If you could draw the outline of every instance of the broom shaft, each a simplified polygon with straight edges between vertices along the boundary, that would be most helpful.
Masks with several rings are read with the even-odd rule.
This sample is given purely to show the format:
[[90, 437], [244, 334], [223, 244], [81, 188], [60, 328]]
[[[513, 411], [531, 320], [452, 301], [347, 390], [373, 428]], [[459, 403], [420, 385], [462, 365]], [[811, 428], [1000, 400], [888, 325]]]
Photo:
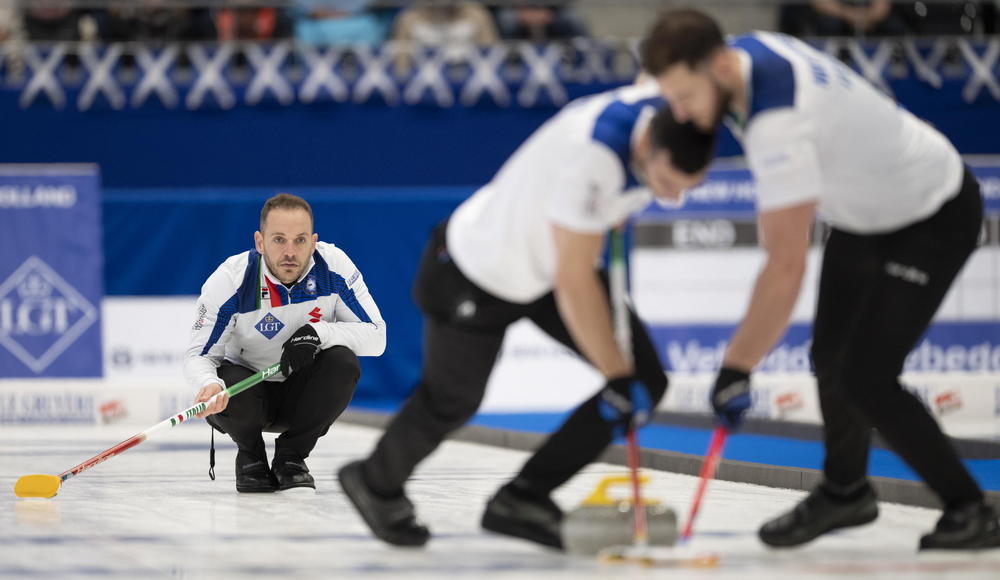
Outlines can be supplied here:
[[[208, 401], [200, 402], [121, 442], [110, 448], [58, 475], [61, 481], [65, 481], [101, 463], [138, 445], [159, 431], [173, 427], [182, 423], [202, 412], [223, 393], [219, 392]], [[249, 377], [227, 388], [224, 392], [231, 397], [253, 386], [280, 371], [280, 365], [276, 363]]]
[[681, 542], [689, 539], [692, 533], [694, 521], [699, 511], [709, 480], [714, 476], [721, 454], [727, 434], [725, 428], [719, 424], [714, 430], [707, 454], [701, 469], [699, 482], [684, 530], [681, 535]]
[[636, 433], [635, 429], [629, 429], [627, 436], [628, 459], [631, 478], [634, 518], [634, 544], [640, 547], [648, 546], [648, 522], [644, 503], [641, 496], [641, 486], [638, 472], [639, 462], [639, 451]]

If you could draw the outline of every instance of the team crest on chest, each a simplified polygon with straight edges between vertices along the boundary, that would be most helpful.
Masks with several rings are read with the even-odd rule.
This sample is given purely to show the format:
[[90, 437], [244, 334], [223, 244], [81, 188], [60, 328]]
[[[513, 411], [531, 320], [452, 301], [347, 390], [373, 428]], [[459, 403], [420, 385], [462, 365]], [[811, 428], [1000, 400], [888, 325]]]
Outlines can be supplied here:
[[312, 295], [316, 295], [317, 291], [317, 285], [316, 281], [315, 276], [311, 275], [306, 278], [305, 290], [307, 294]]
[[267, 313], [254, 327], [265, 337], [270, 340], [283, 329], [285, 325], [271, 313]]

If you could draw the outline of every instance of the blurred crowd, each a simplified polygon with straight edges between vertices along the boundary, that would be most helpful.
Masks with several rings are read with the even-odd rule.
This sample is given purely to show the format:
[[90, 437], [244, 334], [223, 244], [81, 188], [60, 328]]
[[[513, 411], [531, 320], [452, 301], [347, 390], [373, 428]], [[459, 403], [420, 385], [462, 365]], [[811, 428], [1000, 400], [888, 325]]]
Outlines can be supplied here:
[[[233, 0], [209, 3], [212, 7], [198, 8], [167, 0], [108, 0], [104, 3], [66, 0], [0, 0], [0, 40], [80, 40], [131, 41], [258, 40], [291, 39], [310, 44], [377, 44], [387, 40], [404, 40], [426, 45], [490, 44], [500, 39], [548, 41], [588, 36], [588, 25], [574, 7], [574, 0], [509, 0], [486, 2], [463, 0], [421, 0], [382, 2], [375, 0], [287, 0], [266, 8], [261, 1]], [[799, 36], [879, 36], [994, 33], [996, 22], [996, 0], [796, 0], [777, 4], [775, 29]]]
[[70, 0], [0, 0], [0, 42], [14, 37], [41, 41], [64, 40], [146, 41], [171, 40], [258, 40], [293, 39], [310, 44], [377, 44], [390, 39], [405, 40], [432, 45], [463, 44], [490, 44], [500, 39], [557, 40], [588, 35], [587, 28], [573, 9], [572, 0], [515, 0], [502, 6], [463, 0], [418, 0], [380, 4], [375, 0], [293, 0], [262, 8], [263, 3], [238, 0], [214, 3], [215, 7], [192, 8], [161, 0], [108, 1], [107, 8], [79, 8]]
[[995, 1], [951, 0], [926, 1], [874, 0], [811, 0], [807, 2], [788, 2], [779, 7], [777, 27], [779, 31], [798, 36], [878, 36], [992, 34], [996, 32], [997, 8]]

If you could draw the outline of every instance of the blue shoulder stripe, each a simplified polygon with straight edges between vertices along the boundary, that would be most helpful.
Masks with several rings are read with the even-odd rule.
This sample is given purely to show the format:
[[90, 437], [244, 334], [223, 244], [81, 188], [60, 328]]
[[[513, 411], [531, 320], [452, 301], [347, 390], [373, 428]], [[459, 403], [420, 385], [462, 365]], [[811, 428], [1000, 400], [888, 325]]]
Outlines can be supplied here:
[[331, 270], [317, 250], [314, 254], [317, 288], [317, 295], [325, 296], [335, 293], [339, 295], [341, 299], [362, 322], [371, 323], [371, 319], [359, 302], [354, 292], [348, 285], [345, 279], [337, 273]]
[[730, 44], [747, 52], [751, 59], [751, 101], [747, 121], [757, 114], [767, 110], [794, 106], [796, 85], [793, 67], [789, 61], [752, 35], [744, 35], [734, 39]]
[[259, 278], [259, 267], [260, 255], [254, 248], [249, 251], [247, 266], [244, 273], [243, 281], [237, 291], [238, 299], [238, 313], [247, 313], [257, 310], [257, 294], [259, 290], [260, 279]]
[[239, 293], [232, 296], [220, 307], [216, 317], [216, 321], [209, 339], [201, 352], [201, 356], [205, 356], [218, 341], [231, 320], [232, 316], [236, 313], [239, 300]]
[[631, 151], [631, 137], [636, 123], [644, 107], [653, 106], [658, 109], [666, 105], [666, 101], [661, 97], [651, 97], [631, 103], [625, 103], [617, 100], [609, 104], [596, 119], [592, 135], [592, 139], [609, 147], [615, 154], [622, 165], [626, 178], [626, 189], [637, 185], [638, 181], [632, 173], [629, 161]]
[[233, 295], [220, 307], [216, 317], [216, 321], [209, 339], [202, 351], [200, 356], [205, 356], [218, 341], [234, 315], [238, 312], [245, 313], [256, 310], [256, 294], [259, 290], [258, 270], [260, 255], [255, 249], [250, 249], [242, 283]]

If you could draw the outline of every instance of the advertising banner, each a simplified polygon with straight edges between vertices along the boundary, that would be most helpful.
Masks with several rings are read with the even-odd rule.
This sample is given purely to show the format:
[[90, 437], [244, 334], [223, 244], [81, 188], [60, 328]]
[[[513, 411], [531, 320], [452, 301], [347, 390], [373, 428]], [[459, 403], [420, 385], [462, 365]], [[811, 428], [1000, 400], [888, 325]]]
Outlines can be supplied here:
[[102, 375], [100, 308], [103, 293], [102, 272], [100, 175], [95, 165], [0, 165], [0, 377], [98, 377]]

